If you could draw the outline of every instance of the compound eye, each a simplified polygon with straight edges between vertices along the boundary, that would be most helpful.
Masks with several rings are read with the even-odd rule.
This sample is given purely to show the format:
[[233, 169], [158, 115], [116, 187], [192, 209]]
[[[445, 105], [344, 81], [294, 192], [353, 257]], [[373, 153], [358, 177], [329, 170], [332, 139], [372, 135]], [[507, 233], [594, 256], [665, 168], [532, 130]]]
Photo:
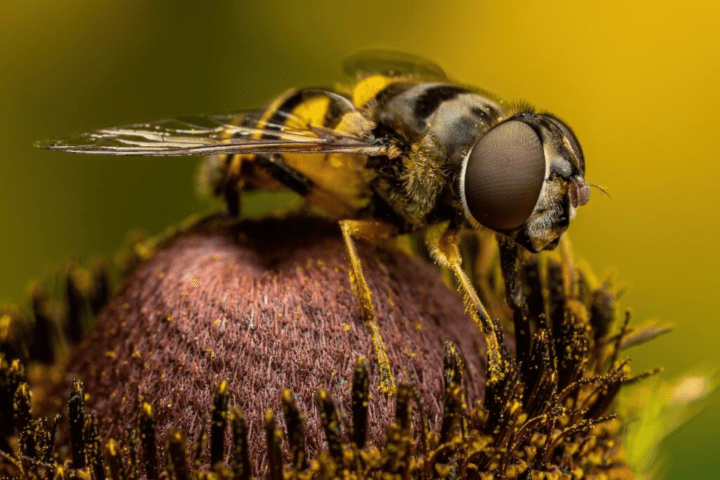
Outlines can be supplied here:
[[545, 159], [541, 141], [537, 133], [526, 123], [516, 120], [509, 120], [494, 127], [474, 145], [468, 157], [465, 173], [462, 193], [469, 213], [482, 225], [497, 231], [510, 231], [520, 227], [530, 216], [538, 200], [545, 176]]

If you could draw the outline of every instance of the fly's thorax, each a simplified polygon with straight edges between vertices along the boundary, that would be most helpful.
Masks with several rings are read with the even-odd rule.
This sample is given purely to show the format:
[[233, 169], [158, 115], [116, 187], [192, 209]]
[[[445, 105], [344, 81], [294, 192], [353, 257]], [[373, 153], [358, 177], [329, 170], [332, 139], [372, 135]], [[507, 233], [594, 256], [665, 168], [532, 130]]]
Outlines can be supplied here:
[[385, 125], [404, 135], [410, 143], [416, 142], [429, 135], [438, 145], [442, 151], [444, 160], [458, 169], [464, 153], [502, 114], [501, 106], [491, 99], [456, 85], [444, 83], [421, 83], [408, 87], [379, 106], [375, 116], [379, 124]]
[[[375, 191], [410, 225], [420, 228], [431, 220], [435, 221], [462, 218], [462, 210], [454, 192], [454, 180], [460, 169], [463, 156], [484, 132], [500, 119], [503, 113], [499, 104], [490, 98], [456, 85], [440, 82], [422, 83], [394, 82], [378, 91], [370, 105], [370, 117], [377, 123], [377, 129], [404, 146], [402, 157], [395, 160], [381, 162], [382, 170], [389, 172], [384, 181], [373, 183]], [[395, 169], [389, 169], [388, 165], [395, 165]]]
[[584, 179], [584, 158], [578, 141], [570, 128], [554, 116], [524, 111], [516, 114], [492, 127], [468, 152], [463, 159], [458, 185], [459, 194], [467, 221], [476, 228], [481, 225], [507, 235], [532, 252], [554, 248], [576, 214], [576, 209], [589, 200], [589, 188]]

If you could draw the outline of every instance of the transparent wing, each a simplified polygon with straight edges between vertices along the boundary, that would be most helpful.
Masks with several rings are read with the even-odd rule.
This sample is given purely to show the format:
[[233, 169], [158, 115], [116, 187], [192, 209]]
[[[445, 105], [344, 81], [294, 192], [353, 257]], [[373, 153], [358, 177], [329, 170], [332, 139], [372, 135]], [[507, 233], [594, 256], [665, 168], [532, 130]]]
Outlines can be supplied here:
[[362, 137], [310, 124], [301, 119], [285, 113], [284, 124], [263, 123], [261, 128], [245, 125], [255, 125], [261, 112], [233, 112], [229, 113], [181, 117], [107, 128], [54, 140], [35, 142], [36, 147], [68, 152], [107, 155], [140, 156], [184, 156], [195, 155], [281, 153], [350, 153], [366, 155], [385, 155], [388, 147], [371, 137]]
[[343, 65], [344, 72], [354, 79], [359, 80], [372, 75], [401, 76], [409, 75], [428, 80], [447, 81], [448, 77], [441, 67], [431, 61], [409, 54], [390, 50], [374, 49], [359, 52], [346, 60]]

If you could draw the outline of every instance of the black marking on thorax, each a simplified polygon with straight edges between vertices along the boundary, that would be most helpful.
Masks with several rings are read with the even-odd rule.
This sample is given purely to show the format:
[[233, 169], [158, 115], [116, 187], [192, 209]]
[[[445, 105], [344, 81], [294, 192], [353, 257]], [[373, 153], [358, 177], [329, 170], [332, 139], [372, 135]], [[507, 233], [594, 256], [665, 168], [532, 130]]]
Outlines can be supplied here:
[[415, 84], [404, 82], [394, 82], [379, 91], [370, 102], [374, 103], [376, 109], [381, 109], [394, 98], [415, 86]]
[[413, 110], [414, 115], [418, 118], [426, 119], [433, 114], [443, 102], [451, 100], [463, 93], [467, 93], [467, 90], [453, 85], [440, 85], [427, 89], [415, 99]]

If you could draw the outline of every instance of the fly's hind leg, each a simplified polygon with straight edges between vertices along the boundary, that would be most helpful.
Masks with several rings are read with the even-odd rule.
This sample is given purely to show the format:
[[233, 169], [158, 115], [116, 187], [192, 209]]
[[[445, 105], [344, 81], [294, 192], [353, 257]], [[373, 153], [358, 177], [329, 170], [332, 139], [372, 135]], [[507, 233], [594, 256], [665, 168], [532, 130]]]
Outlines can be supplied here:
[[228, 211], [231, 217], [238, 217], [240, 214], [240, 191], [242, 187], [241, 170], [243, 160], [241, 155], [230, 155], [227, 159], [227, 168], [225, 173], [224, 182], [222, 186], [222, 193], [227, 205]]
[[449, 228], [448, 222], [427, 228], [425, 239], [431, 255], [437, 263], [444, 267], [449, 268], [455, 273], [459, 286], [459, 290], [463, 297], [466, 309], [482, 332], [487, 345], [488, 367], [487, 384], [491, 385], [502, 379], [506, 371], [497, 328], [482, 303], [471, 281], [461, 266], [462, 260], [459, 249], [459, 231]]
[[395, 385], [385, 345], [380, 333], [374, 310], [371, 293], [362, 271], [362, 265], [353, 238], [374, 239], [387, 238], [396, 233], [395, 227], [389, 224], [373, 220], [343, 220], [339, 222], [350, 264], [349, 272], [351, 288], [358, 301], [362, 320], [370, 331], [380, 370], [380, 381], [379, 390], [388, 395], [393, 395], [395, 391]]

